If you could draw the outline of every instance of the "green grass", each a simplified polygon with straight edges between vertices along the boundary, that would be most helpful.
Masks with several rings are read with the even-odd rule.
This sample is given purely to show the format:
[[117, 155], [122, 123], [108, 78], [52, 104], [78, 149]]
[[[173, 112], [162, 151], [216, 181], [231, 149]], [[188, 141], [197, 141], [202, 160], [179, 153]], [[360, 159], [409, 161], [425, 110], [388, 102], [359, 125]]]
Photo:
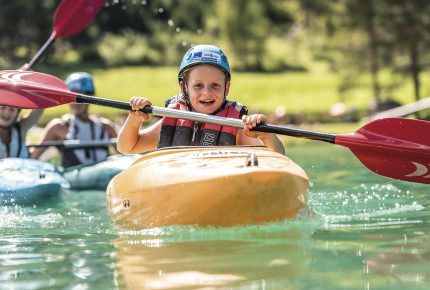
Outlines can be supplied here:
[[[313, 112], [327, 112], [332, 104], [343, 101], [349, 109], [356, 108], [360, 110], [365, 110], [372, 98], [369, 82], [366, 78], [360, 79], [360, 85], [349, 91], [347, 95], [342, 97], [338, 94], [339, 76], [321, 69], [308, 72], [266, 73], [247, 73], [233, 72], [232, 85], [229, 98], [236, 100], [248, 106], [251, 111], [260, 111], [266, 113], [274, 112], [278, 106], [283, 106], [290, 113]], [[167, 67], [127, 67], [103, 69], [97, 68], [83, 67], [79, 69], [93, 73], [97, 90], [97, 96], [119, 100], [128, 101], [132, 96], [136, 95], [148, 98], [157, 106], [163, 106], [166, 99], [178, 92], [177, 75], [177, 68]], [[411, 84], [407, 81], [394, 90], [391, 96], [403, 103], [413, 101]], [[91, 112], [101, 114], [113, 120], [117, 119], [126, 112], [116, 109], [92, 105]], [[41, 124], [45, 124], [51, 119], [68, 111], [68, 105], [47, 109], [42, 117]], [[68, 72], [57, 70], [54, 74], [64, 78]], [[391, 76], [386, 74], [380, 78], [384, 81], [389, 81]], [[430, 91], [430, 87], [423, 87], [424, 92]], [[429, 78], [423, 75], [423, 80]]]

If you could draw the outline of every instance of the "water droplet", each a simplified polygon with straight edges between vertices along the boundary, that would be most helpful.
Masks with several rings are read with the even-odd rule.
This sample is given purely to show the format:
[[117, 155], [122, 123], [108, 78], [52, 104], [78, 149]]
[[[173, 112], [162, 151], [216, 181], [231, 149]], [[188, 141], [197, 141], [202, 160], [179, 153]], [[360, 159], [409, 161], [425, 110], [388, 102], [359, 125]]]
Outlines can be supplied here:
[[174, 24], [173, 20], [169, 19], [168, 21], [168, 25], [171, 26], [175, 25]]

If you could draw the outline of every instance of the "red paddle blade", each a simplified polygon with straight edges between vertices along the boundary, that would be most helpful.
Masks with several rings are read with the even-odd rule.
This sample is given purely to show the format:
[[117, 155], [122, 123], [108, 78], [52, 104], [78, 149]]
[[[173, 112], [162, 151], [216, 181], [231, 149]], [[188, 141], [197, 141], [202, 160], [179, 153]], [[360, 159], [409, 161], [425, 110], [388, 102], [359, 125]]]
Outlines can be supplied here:
[[0, 71], [0, 105], [26, 109], [39, 109], [51, 107], [73, 102], [76, 100], [76, 94], [69, 91], [67, 87], [63, 81], [53, 76], [46, 74], [32, 71], [8, 70]]
[[366, 167], [379, 174], [384, 176], [402, 180], [420, 183], [430, 184], [430, 122], [421, 120], [408, 119], [402, 118], [387, 118], [373, 121], [360, 129], [355, 133], [348, 135], [338, 135], [335, 140], [335, 143], [349, 148]]
[[84, 29], [94, 17], [102, 7], [106, 0], [63, 0], [57, 10], [54, 17], [54, 24], [53, 31], [51, 37], [55, 38], [63, 36], [71, 36], [78, 33]]

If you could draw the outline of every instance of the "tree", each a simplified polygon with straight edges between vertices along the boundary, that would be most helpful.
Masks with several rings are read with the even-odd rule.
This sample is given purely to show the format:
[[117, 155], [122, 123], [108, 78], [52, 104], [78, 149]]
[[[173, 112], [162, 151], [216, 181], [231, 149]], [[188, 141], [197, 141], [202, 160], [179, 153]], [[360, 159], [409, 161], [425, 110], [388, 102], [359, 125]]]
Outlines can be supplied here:
[[30, 1], [22, 0], [16, 0], [12, 1], [2, 1], [0, 12], [0, 30], [1, 34], [0, 45], [1, 56], [0, 57], [0, 65], [7, 66], [11, 62], [24, 64], [48, 38], [52, 29], [52, 18], [57, 5], [61, 1], [57, 0]]
[[262, 71], [262, 66], [261, 60], [265, 50], [265, 40], [268, 32], [269, 22], [266, 16], [263, 1], [255, 0], [235, 0], [233, 6], [231, 1], [227, 0], [216, 1], [218, 11], [218, 15], [221, 39], [225, 41], [227, 46], [233, 56], [234, 67], [238, 70], [243, 70]]

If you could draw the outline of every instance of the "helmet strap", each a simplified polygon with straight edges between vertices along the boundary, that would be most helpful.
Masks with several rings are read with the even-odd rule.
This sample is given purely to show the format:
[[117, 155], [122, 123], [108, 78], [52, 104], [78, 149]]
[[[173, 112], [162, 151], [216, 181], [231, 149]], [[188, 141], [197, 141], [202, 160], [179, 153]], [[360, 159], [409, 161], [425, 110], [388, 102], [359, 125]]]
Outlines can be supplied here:
[[189, 99], [189, 97], [187, 93], [186, 86], [185, 82], [182, 82], [181, 89], [181, 93], [184, 98], [185, 101], [187, 105], [191, 111], [194, 111], [191, 103]]

